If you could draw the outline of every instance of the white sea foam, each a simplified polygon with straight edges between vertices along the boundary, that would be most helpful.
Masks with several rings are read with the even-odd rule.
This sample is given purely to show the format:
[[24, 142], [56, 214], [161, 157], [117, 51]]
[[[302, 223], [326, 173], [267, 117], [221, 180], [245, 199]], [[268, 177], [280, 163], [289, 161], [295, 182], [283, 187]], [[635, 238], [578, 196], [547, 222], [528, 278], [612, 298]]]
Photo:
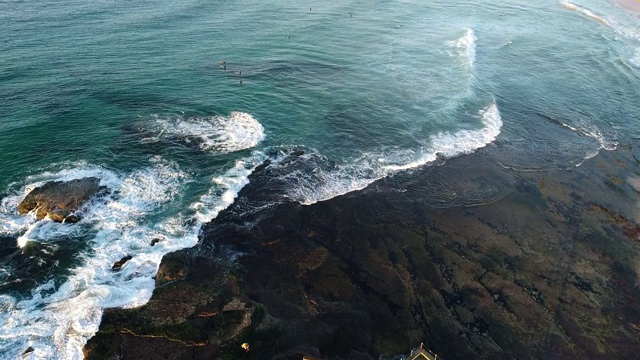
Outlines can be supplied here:
[[[265, 156], [256, 152], [250, 157], [239, 161], [223, 175], [212, 177], [213, 188], [193, 207], [197, 209], [196, 222], [189, 221], [189, 215], [178, 215], [150, 222], [150, 216], [157, 215], [160, 208], [175, 198], [189, 178], [176, 164], [159, 158], [151, 159], [149, 167], [122, 175], [97, 167], [62, 171], [58, 173], [37, 175], [22, 189], [22, 193], [46, 181], [96, 176], [112, 190], [105, 200], [91, 202], [81, 209], [82, 220], [77, 224], [60, 224], [49, 221], [33, 223], [22, 237], [24, 241], [43, 241], [73, 231], [87, 231], [92, 234], [91, 253], [82, 254], [83, 261], [60, 287], [55, 290], [53, 282], [42, 284], [32, 292], [32, 297], [18, 302], [9, 296], [0, 296], [0, 322], [4, 324], [0, 331], [0, 358], [22, 358], [21, 352], [31, 345], [35, 349], [24, 358], [37, 359], [81, 359], [83, 345], [97, 331], [104, 307], [137, 307], [147, 302], [154, 288], [154, 277], [163, 254], [196, 245], [202, 222], [209, 221], [233, 202], [241, 188], [248, 183], [248, 176]], [[112, 264], [126, 255], [134, 256], [117, 272], [110, 271]], [[2, 203], [4, 209], [14, 209], [20, 199], [10, 197]], [[19, 223], [10, 231], [17, 231], [25, 227]], [[163, 239], [154, 246], [149, 243], [154, 238]]]
[[[419, 152], [418, 156], [411, 161], [401, 164], [383, 165], [383, 168], [388, 171], [395, 171], [412, 169], [426, 164], [433, 161], [439, 156], [446, 158], [450, 158], [461, 155], [471, 153], [478, 149], [483, 147], [494, 141], [497, 137], [503, 124], [499, 111], [496, 104], [493, 103], [478, 112], [478, 117], [483, 125], [483, 128], [476, 130], [463, 130], [452, 133], [446, 132], [436, 134], [430, 138], [430, 145], [423, 151]], [[393, 158], [389, 159], [382, 158], [381, 162], [391, 163], [395, 162]]]
[[193, 204], [192, 207], [197, 212], [196, 217], [201, 223], [209, 222], [217, 216], [219, 212], [226, 208], [233, 203], [239, 192], [243, 187], [249, 183], [248, 178], [255, 168], [265, 160], [266, 156], [259, 152], [254, 152], [253, 156], [243, 159], [237, 160], [234, 166], [223, 175], [214, 177], [212, 180], [213, 186], [206, 195], [201, 196], [200, 201]]
[[255, 147], [258, 143], [264, 139], [264, 128], [254, 117], [249, 114], [241, 112], [231, 112], [228, 117], [216, 116], [211, 117], [163, 118], [157, 118], [157, 126], [154, 130], [159, 133], [152, 140], [157, 140], [165, 138], [177, 138], [185, 142], [194, 144], [204, 151], [220, 153], [228, 153]]
[[640, 68], [640, 47], [638, 47], [637, 49], [636, 47], [634, 54], [631, 58], [630, 61], [633, 65]]
[[[363, 189], [374, 181], [384, 176], [376, 171], [380, 169], [367, 166], [366, 158], [348, 165], [336, 165], [331, 169], [324, 169], [316, 168], [311, 171], [294, 171], [284, 176], [292, 186], [287, 191], [287, 196], [292, 199], [299, 202], [304, 205], [309, 205], [317, 202], [322, 201], [354, 191]], [[308, 155], [303, 155], [303, 159]]]
[[563, 126], [575, 132], [587, 137], [594, 139], [598, 145], [598, 148], [594, 150], [588, 150], [582, 161], [575, 165], [576, 167], [582, 165], [585, 161], [594, 157], [598, 154], [600, 150], [612, 151], [617, 149], [618, 142], [612, 139], [616, 137], [612, 134], [605, 135], [598, 127], [585, 121], [581, 121], [578, 125], [574, 126], [562, 123]]
[[469, 28], [462, 37], [454, 41], [449, 41], [445, 44], [455, 49], [456, 49], [455, 54], [451, 54], [453, 55], [461, 57], [465, 62], [469, 68], [473, 67], [476, 57], [476, 45], [477, 37], [476, 37], [473, 29]]
[[353, 191], [360, 190], [377, 180], [396, 172], [409, 170], [423, 166], [434, 161], [439, 157], [448, 158], [470, 153], [493, 142], [499, 134], [503, 123], [497, 106], [494, 102], [478, 112], [477, 116], [484, 127], [477, 130], [463, 130], [452, 133], [439, 133], [431, 137], [422, 149], [414, 150], [398, 150], [390, 151], [384, 154], [369, 154], [347, 165], [335, 165], [333, 169], [323, 170], [318, 168], [309, 172], [294, 172], [286, 176], [292, 179], [292, 186], [287, 195], [294, 200], [306, 205], [330, 199]]
[[74, 168], [53, 172], [46, 172], [30, 176], [25, 179], [25, 185], [2, 200], [0, 204], [0, 235], [11, 236], [15, 236], [22, 234], [22, 241], [26, 240], [24, 232], [33, 232], [34, 228], [39, 228], [43, 224], [36, 224], [36, 219], [34, 214], [29, 214], [25, 216], [19, 215], [17, 211], [17, 206], [30, 191], [50, 181], [66, 181], [89, 177], [95, 177], [100, 179], [100, 185], [112, 188], [117, 181], [116, 175], [112, 172], [105, 169], [80, 162], [81, 163], [68, 164]]

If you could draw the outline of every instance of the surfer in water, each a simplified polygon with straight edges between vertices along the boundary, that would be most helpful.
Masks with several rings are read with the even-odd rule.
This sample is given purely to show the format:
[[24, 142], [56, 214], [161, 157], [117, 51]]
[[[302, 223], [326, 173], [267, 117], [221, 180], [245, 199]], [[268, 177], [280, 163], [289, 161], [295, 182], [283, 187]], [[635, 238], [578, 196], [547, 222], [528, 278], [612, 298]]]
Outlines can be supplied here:
[[220, 67], [224, 69], [225, 71], [226, 69], [226, 61], [224, 60], [223, 59], [220, 63]]

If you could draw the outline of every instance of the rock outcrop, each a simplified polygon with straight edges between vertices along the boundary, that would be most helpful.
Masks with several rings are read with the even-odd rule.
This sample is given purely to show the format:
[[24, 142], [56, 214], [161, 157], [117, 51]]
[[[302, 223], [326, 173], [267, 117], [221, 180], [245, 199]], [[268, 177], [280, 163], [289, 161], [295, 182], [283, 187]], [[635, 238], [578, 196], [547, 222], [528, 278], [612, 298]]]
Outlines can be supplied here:
[[114, 263], [111, 269], [111, 271], [115, 272], [120, 271], [125, 264], [127, 262], [132, 259], [132, 256], [130, 255], [126, 255], [128, 256], [125, 256], [118, 261]]
[[[154, 293], [148, 304], [136, 309], [110, 309], [105, 311], [99, 333], [85, 345], [86, 359], [116, 358], [229, 359], [374, 359], [406, 353], [422, 342], [445, 359], [589, 359], [636, 358], [640, 343], [640, 271], [637, 214], [638, 192], [622, 180], [640, 172], [631, 152], [604, 152], [572, 171], [513, 173], [476, 155], [452, 159], [445, 165], [391, 178], [377, 184], [377, 190], [366, 190], [307, 206], [288, 201], [239, 219], [235, 208], [261, 196], [269, 182], [261, 182], [260, 172], [254, 174], [250, 183], [240, 194], [240, 199], [205, 228], [199, 246], [165, 255], [159, 269]], [[442, 189], [460, 176], [466, 181], [458, 181], [472, 195], [494, 187], [500, 176], [512, 187], [505, 193], [486, 192], [486, 197], [446, 200], [459, 205], [440, 209], [445, 192], [434, 193], [432, 189]], [[237, 262], [223, 260], [230, 254], [243, 254]], [[480, 175], [492, 171], [491, 183]]]
[[26, 214], [35, 209], [37, 219], [42, 219], [48, 216], [52, 220], [58, 222], [75, 222], [79, 221], [79, 217], [73, 214], [82, 204], [97, 194], [106, 191], [106, 187], [100, 185], [100, 179], [92, 177], [87, 178], [77, 179], [67, 181], [52, 181], [32, 190], [22, 201], [18, 206], [18, 210], [20, 214]]

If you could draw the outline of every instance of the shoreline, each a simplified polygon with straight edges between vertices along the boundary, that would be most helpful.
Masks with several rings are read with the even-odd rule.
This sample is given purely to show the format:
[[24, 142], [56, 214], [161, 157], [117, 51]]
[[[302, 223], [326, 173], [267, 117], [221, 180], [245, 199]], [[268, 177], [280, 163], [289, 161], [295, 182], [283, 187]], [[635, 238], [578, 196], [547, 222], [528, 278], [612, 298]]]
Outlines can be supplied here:
[[616, 3], [623, 8], [636, 13], [636, 14], [640, 15], [640, 1], [636, 0], [617, 0]]
[[[318, 358], [368, 359], [403, 354], [423, 343], [445, 359], [468, 358], [590, 358], [633, 357], [640, 344], [640, 226], [640, 195], [635, 187], [640, 168], [631, 148], [640, 146], [639, 140], [630, 140], [631, 145], [621, 145], [617, 151], [603, 151], [577, 168], [521, 173], [497, 165], [485, 149], [449, 160], [444, 164], [383, 179], [362, 190], [308, 206], [288, 202], [238, 219], [233, 216], [238, 201], [203, 229], [202, 245], [165, 255], [156, 278], [156, 288], [149, 303], [136, 309], [106, 309], [98, 333], [84, 346], [86, 359], [123, 355], [140, 359], [173, 356], [178, 358], [299, 359], [306, 355]], [[257, 171], [238, 199], [261, 199], [261, 188], [270, 174]], [[227, 260], [230, 254], [244, 253], [235, 263]], [[246, 341], [249, 352], [239, 346]], [[456, 205], [440, 209], [443, 203]]]

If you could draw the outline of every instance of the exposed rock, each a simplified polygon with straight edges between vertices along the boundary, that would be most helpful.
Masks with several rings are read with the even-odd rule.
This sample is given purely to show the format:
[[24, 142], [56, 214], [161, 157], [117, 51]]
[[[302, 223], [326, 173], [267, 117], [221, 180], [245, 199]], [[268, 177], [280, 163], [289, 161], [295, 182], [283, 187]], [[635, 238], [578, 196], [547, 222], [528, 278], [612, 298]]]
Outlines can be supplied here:
[[120, 271], [126, 262], [132, 259], [132, 257], [131, 255], [127, 255], [119, 260], [120, 261], [115, 262], [111, 270], [115, 272]]
[[29, 347], [21, 354], [24, 356], [34, 351], [34, 348], [30, 346], [31, 347]]
[[290, 153], [290, 156], [297, 157], [304, 155], [305, 152], [302, 150], [295, 150]]
[[162, 240], [163, 239], [157, 238], [155, 238], [151, 240], [150, 245], [153, 246]]
[[76, 223], [80, 221], [80, 217], [74, 214], [72, 214], [63, 218], [63, 222], [66, 223]]
[[78, 179], [67, 181], [57, 181], [49, 182], [39, 187], [32, 190], [22, 201], [18, 206], [18, 210], [20, 214], [25, 214], [35, 209], [37, 219], [42, 219], [48, 215], [53, 221], [62, 222], [76, 222], [80, 219], [74, 214], [82, 204], [92, 197], [101, 192], [106, 191], [106, 187], [99, 185], [100, 179], [92, 177], [88, 178]]
[[[450, 160], [444, 166], [427, 168], [406, 176], [396, 176], [377, 184], [378, 191], [365, 191], [306, 206], [288, 201], [238, 220], [234, 208], [261, 195], [259, 172], [240, 194], [241, 199], [204, 228], [200, 246], [165, 255], [159, 268], [155, 291], [149, 303], [139, 309], [106, 310], [98, 334], [85, 345], [86, 358], [123, 358], [298, 359], [306, 357], [337, 359], [368, 359], [405, 354], [422, 342], [444, 359], [578, 359], [635, 358], [640, 347], [640, 272], [638, 243], [634, 240], [638, 227], [633, 224], [639, 194], [625, 185], [608, 182], [613, 175], [624, 179], [639, 171], [630, 152], [604, 152], [571, 171], [511, 173], [475, 154]], [[506, 196], [472, 207], [456, 206], [440, 210], [424, 199], [429, 190], [443, 188], [456, 175], [465, 176], [464, 189], [477, 194], [493, 184], [467, 170], [472, 162], [486, 171], [517, 177]], [[236, 264], [220, 261], [230, 252], [243, 254]], [[243, 343], [251, 344], [249, 353], [240, 348]], [[434, 184], [432, 179], [442, 179], [443, 184]], [[389, 187], [407, 191], [385, 191]]]

